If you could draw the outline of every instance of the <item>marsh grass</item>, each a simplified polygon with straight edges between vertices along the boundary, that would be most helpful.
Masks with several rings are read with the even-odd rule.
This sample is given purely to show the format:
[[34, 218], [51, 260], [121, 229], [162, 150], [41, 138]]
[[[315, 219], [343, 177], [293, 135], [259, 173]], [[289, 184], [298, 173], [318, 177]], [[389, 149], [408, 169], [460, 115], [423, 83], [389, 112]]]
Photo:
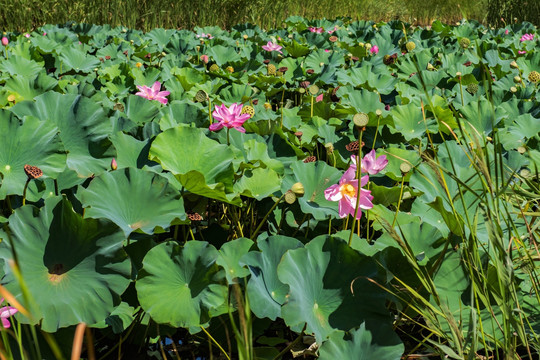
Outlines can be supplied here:
[[45, 24], [60, 24], [72, 21], [95, 24], [121, 25], [148, 31], [156, 27], [169, 28], [192, 28], [196, 26], [219, 26], [223, 28], [230, 28], [237, 24], [249, 22], [265, 28], [274, 28], [281, 25], [288, 16], [297, 15], [312, 19], [346, 17], [357, 19], [380, 21], [400, 20], [419, 25], [426, 25], [437, 19], [449, 23], [454, 23], [465, 17], [485, 23], [487, 2], [492, 0], [435, 0], [431, 1], [417, 0], [389, 0], [385, 1], [373, 0], [350, 1], [346, 0], [293, 1], [287, 0], [216, 0], [194, 1], [160, 0], [20, 0], [13, 2], [4, 0], [0, 4], [0, 27], [5, 31], [29, 31]]

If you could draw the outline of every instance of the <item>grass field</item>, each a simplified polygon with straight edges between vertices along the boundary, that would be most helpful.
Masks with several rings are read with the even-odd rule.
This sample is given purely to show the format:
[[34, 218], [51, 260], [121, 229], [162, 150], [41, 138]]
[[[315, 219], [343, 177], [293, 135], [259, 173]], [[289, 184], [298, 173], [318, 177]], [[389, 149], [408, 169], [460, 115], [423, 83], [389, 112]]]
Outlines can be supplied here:
[[229, 0], [187, 1], [167, 0], [163, 1], [153, 0], [85, 0], [81, 1], [61, 0], [20, 0], [15, 2], [5, 2], [0, 8], [0, 27], [6, 31], [27, 31], [45, 24], [55, 24], [73, 21], [97, 24], [122, 25], [128, 27], [149, 30], [156, 27], [173, 28], [192, 28], [196, 26], [216, 25], [226, 29], [236, 24], [250, 22], [268, 28], [279, 26], [283, 20], [292, 15], [298, 15], [308, 18], [334, 18], [343, 16], [358, 19], [385, 21], [397, 19], [412, 23], [423, 25], [430, 24], [435, 18], [451, 24], [465, 17], [486, 23], [488, 0], [436, 0], [432, 1], [416, 0], [364, 0], [352, 2], [348, 0], [293, 1], [287, 0]]

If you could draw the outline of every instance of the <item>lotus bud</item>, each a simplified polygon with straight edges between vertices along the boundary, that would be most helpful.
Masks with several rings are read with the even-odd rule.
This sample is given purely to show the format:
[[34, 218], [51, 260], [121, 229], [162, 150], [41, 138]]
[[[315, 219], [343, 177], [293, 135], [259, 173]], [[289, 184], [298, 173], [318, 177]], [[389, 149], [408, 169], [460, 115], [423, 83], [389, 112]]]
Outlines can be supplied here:
[[243, 37], [244, 40], [247, 40], [248, 39], [248, 35], [246, 34], [244, 34]]
[[117, 163], [114, 157], [111, 162], [111, 170], [117, 170], [118, 166], [117, 167]]
[[332, 154], [334, 151], [334, 147], [332, 143], [327, 143], [326, 142], [325, 147], [328, 152], [328, 153]]
[[516, 69], [518, 69], [518, 65], [516, 61], [512, 61], [510, 64], [510, 67]]
[[208, 55], [202, 55], [201, 54], [200, 59], [204, 64], [207, 64], [209, 62], [209, 58]]
[[370, 43], [367, 43], [366, 42], [365, 47], [367, 50], [371, 49], [372, 45]]
[[298, 197], [302, 197], [304, 195], [305, 191], [303, 184], [300, 182], [296, 182], [298, 183], [293, 184], [290, 190]]
[[8, 38], [4, 36], [5, 37], [2, 37], [1, 41], [3, 46], [7, 46], [9, 42]]
[[290, 190], [288, 190], [285, 194], [284, 196], [285, 202], [289, 204], [293, 204], [296, 200], [296, 195]]

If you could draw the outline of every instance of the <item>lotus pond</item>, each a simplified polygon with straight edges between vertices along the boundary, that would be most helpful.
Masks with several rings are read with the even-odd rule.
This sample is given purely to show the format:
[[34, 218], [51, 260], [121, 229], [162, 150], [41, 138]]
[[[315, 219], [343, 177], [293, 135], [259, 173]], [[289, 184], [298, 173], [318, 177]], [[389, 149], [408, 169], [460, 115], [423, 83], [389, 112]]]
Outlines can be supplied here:
[[28, 34], [4, 33], [0, 63], [0, 254], [2, 338], [1, 359], [121, 359], [290, 359], [294, 357], [328, 359], [538, 359], [540, 347], [539, 235], [540, 99], [540, 56], [535, 26], [525, 23], [494, 29], [466, 20], [456, 27], [435, 22], [428, 28], [414, 28], [403, 22], [382, 23], [316, 20], [290, 17], [281, 28], [266, 31], [246, 23], [227, 31], [214, 27], [179, 30], [155, 29], [149, 32], [84, 24], [48, 25]]

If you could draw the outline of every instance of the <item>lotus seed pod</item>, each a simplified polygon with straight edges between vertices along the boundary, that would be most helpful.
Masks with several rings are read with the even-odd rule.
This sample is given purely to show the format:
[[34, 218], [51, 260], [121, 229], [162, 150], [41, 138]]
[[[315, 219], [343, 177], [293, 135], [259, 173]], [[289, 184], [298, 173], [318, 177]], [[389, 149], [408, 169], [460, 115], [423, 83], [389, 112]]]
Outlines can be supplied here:
[[25, 165], [24, 166], [24, 170], [29, 180], [32, 179], [36, 179], [42, 176], [43, 174], [42, 170], [36, 166], [32, 166], [27, 164]]
[[410, 41], [406, 43], [406, 48], [408, 52], [409, 52], [413, 51], [416, 47], [416, 44], [414, 42]]
[[522, 79], [521, 78], [520, 76], [515, 76], [513, 79], [514, 82], [516, 83], [520, 83]]
[[526, 148], [523, 146], [519, 146], [517, 149], [517, 150], [520, 154], [524, 154], [526, 152]]
[[226, 69], [227, 72], [232, 73], [234, 72], [234, 68], [232, 66], [228, 66]]
[[267, 73], [269, 76], [276, 75], [276, 69], [275, 65], [271, 64], [268, 64], [267, 67]]
[[243, 37], [244, 40], [247, 40], [248, 39], [248, 35], [246, 34], [244, 34]]
[[359, 42], [358, 45], [361, 47], [365, 47], [365, 44], [363, 42]]
[[251, 118], [252, 117], [253, 117], [255, 113], [255, 111], [253, 107], [249, 105], [244, 105], [241, 111], [241, 114], [249, 114]]
[[460, 78], [462, 75], [462, 73], [460, 72], [456, 72], [456, 77]]
[[116, 111], [124, 112], [125, 108], [123, 104], [119, 102], [117, 103], [115, 103], [114, 107], [113, 105], [113, 110], [118, 110]]
[[280, 77], [284, 75], [284, 73], [280, 71], [278, 71], [274, 74], [278, 77]]
[[216, 64], [212, 64], [209, 69], [211, 72], [215, 72], [219, 71], [219, 66]]
[[371, 49], [372, 45], [370, 43], [367, 43], [366, 42], [365, 47], [367, 50]]
[[286, 203], [291, 204], [292, 204], [296, 201], [296, 197], [295, 193], [294, 193], [290, 190], [288, 190], [285, 194], [284, 198]]
[[478, 91], [478, 84], [474, 83], [467, 84], [466, 91], [473, 95]]
[[520, 176], [524, 178], [528, 178], [531, 174], [530, 170], [528, 169], [522, 169], [519, 174]]
[[16, 99], [15, 95], [11, 94], [7, 97], [7, 100], [10, 102], [15, 102]]
[[300, 94], [304, 94], [306, 92], [304, 88], [299, 88], [298, 91]]
[[411, 171], [412, 168], [410, 164], [406, 162], [404, 162], [400, 164], [400, 170], [402, 174], [403, 175], [404, 175]]
[[332, 143], [327, 143], [326, 142], [325, 147], [328, 152], [328, 153], [332, 154], [334, 150], [334, 147]]
[[315, 162], [318, 159], [314, 156], [310, 156], [306, 157], [303, 161], [305, 163]]
[[435, 69], [435, 67], [430, 63], [428, 63], [427, 66], [427, 70], [432, 71], [436, 70]]
[[369, 116], [365, 113], [358, 113], [353, 116], [353, 121], [355, 125], [359, 127], [363, 127], [367, 125], [369, 121]]
[[360, 149], [358, 140], [356, 140], [346, 145], [345, 147], [347, 151], [355, 153], [358, 152], [359, 149], [359, 147]]
[[382, 115], [382, 111], [379, 109], [378, 108], [375, 112], [375, 113], [377, 116], [381, 116]]
[[536, 84], [537, 83], [540, 81], [540, 73], [539, 73], [536, 71], [531, 71], [533, 72], [529, 73], [528, 78], [529, 81]]
[[512, 61], [510, 64], [510, 67], [516, 69], [518, 69], [518, 65], [516, 61]]
[[318, 86], [314, 84], [308, 87], [308, 91], [309, 91], [311, 95], [316, 96], [319, 91], [320, 90]]
[[190, 211], [186, 211], [186, 214], [189, 220], [193, 222], [196, 221], [202, 221], [203, 219], [201, 215], [199, 213]]
[[195, 98], [195, 100], [198, 102], [203, 102], [207, 100], [208, 99], [208, 95], [204, 90], [200, 90], [196, 93]]
[[324, 62], [320, 62], [319, 65], [321, 67], [325, 66], [324, 65]]
[[272, 105], [269, 103], [264, 103], [264, 107], [266, 110], [270, 110], [272, 109]]
[[303, 184], [300, 182], [296, 182], [298, 183], [293, 184], [291, 188], [291, 190], [297, 197], [301, 197], [304, 195], [305, 191]]
[[517, 92], [517, 88], [513, 86], [510, 88], [510, 90], [512, 93], [516, 93]]
[[462, 38], [459, 40], [459, 44], [463, 49], [467, 49], [470, 45], [470, 40], [467, 38]]

